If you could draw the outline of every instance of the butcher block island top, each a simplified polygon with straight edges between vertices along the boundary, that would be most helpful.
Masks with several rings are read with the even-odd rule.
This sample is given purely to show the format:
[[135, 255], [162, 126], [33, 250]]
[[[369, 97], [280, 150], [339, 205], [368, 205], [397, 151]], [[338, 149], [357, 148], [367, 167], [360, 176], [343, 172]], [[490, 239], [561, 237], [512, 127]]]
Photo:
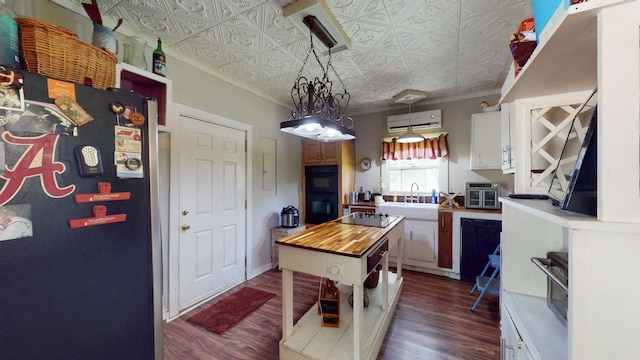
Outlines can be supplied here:
[[347, 256], [356, 257], [362, 257], [379, 242], [383, 240], [384, 236], [393, 229], [396, 225], [404, 220], [404, 216], [393, 216], [393, 218], [385, 228], [379, 227], [349, 224], [341, 222], [353, 217], [354, 213], [335, 220], [311, 227], [301, 232], [276, 240], [276, 244], [297, 247]]
[[[373, 219], [354, 219], [352, 214], [318, 225], [276, 241], [280, 254], [279, 265], [282, 270], [283, 311], [282, 338], [280, 342], [280, 359], [376, 359], [402, 291], [402, 264], [398, 261], [396, 273], [389, 272], [387, 251], [395, 247], [400, 253], [404, 246], [404, 216], [395, 216], [384, 219], [381, 224], [371, 226], [359, 225], [354, 223], [371, 223], [371, 221], [353, 221]], [[322, 326], [322, 316], [318, 315], [316, 304], [294, 325], [293, 320], [293, 271], [311, 274], [335, 281], [341, 295], [339, 324], [337, 328]], [[363, 308], [364, 281], [374, 268], [381, 264], [379, 285], [368, 291], [369, 307]], [[353, 309], [348, 303], [348, 297], [353, 294]]]

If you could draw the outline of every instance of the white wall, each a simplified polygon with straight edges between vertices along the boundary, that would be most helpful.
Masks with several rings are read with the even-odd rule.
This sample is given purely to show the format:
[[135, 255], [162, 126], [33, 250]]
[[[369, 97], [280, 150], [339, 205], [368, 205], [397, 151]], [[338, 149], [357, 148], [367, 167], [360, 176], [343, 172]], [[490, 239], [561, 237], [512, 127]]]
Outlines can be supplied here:
[[[480, 104], [483, 99], [492, 104], [498, 101], [498, 95], [491, 96], [412, 107], [411, 112], [416, 112], [437, 109], [442, 109], [442, 128], [433, 130], [436, 132], [448, 132], [449, 154], [449, 192], [459, 191], [464, 194], [465, 182], [469, 181], [482, 182], [497, 182], [501, 184], [504, 196], [513, 190], [513, 175], [503, 175], [501, 170], [470, 170], [470, 158], [471, 114], [482, 112]], [[355, 120], [356, 142], [356, 166], [361, 158], [368, 157], [372, 159], [372, 167], [367, 171], [363, 171], [357, 166], [355, 181], [356, 189], [360, 187], [370, 190], [377, 185], [381, 176], [381, 142], [384, 137], [396, 137], [400, 133], [387, 133], [386, 128], [386, 116], [408, 113], [408, 105], [407, 107], [390, 111], [353, 116]], [[500, 134], [496, 133], [496, 141], [500, 143]]]

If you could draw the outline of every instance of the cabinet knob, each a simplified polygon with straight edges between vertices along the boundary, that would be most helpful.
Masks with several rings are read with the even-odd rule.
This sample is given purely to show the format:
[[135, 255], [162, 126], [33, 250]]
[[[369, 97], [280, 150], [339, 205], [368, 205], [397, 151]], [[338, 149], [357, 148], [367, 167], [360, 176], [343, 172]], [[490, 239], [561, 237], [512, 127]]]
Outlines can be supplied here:
[[182, 230], [186, 230], [185, 231], [190, 229], [190, 225], [188, 224], [184, 224], [181, 226]]
[[186, 215], [184, 216], [188, 215], [189, 211], [187, 209], [183, 209], [182, 211], [182, 215]]

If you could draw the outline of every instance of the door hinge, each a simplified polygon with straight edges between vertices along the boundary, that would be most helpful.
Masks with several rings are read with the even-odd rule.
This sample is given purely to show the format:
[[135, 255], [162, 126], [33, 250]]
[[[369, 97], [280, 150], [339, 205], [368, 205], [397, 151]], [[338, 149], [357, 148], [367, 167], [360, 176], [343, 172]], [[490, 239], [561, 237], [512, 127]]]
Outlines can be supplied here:
[[244, 208], [246, 211], [247, 207], [247, 201], [245, 198], [244, 204]]
[[246, 154], [247, 152], [248, 144], [247, 140], [245, 140], [244, 145], [244, 150]]

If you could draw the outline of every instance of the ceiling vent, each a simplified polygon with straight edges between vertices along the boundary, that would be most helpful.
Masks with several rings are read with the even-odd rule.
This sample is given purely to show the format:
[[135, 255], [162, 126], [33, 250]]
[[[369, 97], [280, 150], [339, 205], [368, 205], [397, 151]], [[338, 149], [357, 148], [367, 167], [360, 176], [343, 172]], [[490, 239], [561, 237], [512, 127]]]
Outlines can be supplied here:
[[413, 131], [432, 129], [436, 129], [442, 127], [441, 109], [433, 110], [389, 116], [387, 118], [387, 132], [402, 132], [406, 131], [411, 124]]

